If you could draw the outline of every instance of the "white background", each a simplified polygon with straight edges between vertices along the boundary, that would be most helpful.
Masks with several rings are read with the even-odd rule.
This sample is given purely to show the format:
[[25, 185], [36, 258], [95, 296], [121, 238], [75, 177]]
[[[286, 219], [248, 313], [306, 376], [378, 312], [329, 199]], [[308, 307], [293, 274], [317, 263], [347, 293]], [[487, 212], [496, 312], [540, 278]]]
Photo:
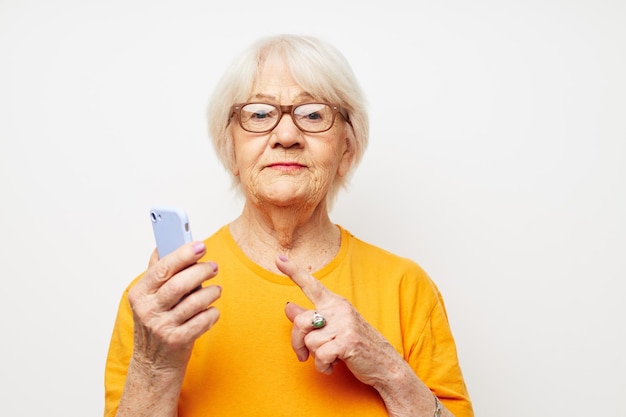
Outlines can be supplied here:
[[348, 192], [342, 193], [331, 217], [361, 238], [419, 262], [437, 282], [445, 297], [463, 368], [478, 417], [626, 415], [623, 406], [626, 389], [624, 278], [626, 273], [626, 3], [621, 0], [471, 1], [280, 1], [0, 0], [0, 256], [1, 414], [8, 416], [89, 416], [102, 414], [104, 361], [119, 297], [126, 284], [144, 268], [154, 244], [147, 209], [154, 203], [186, 206], [196, 238], [204, 238], [237, 215], [240, 205], [222, 168], [216, 162], [206, 132], [204, 111], [211, 90], [233, 56], [260, 35], [291, 32], [321, 36], [337, 45], [349, 58], [368, 98], [371, 114], [372, 142]]

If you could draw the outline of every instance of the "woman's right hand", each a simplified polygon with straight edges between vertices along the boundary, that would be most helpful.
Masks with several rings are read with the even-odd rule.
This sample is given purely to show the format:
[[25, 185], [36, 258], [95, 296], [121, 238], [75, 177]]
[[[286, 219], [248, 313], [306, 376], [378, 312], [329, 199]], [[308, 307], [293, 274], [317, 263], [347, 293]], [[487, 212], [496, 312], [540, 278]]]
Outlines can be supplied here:
[[173, 417], [177, 415], [177, 405], [186, 369], [195, 340], [213, 326], [219, 318], [219, 311], [211, 305], [221, 296], [221, 287], [215, 286], [197, 287], [217, 274], [217, 264], [210, 262], [198, 262], [207, 251], [203, 242], [193, 242], [184, 245], [160, 260], [156, 250], [152, 254], [148, 269], [142, 278], [129, 290], [128, 297], [134, 320], [134, 347], [125, 386], [116, 415], [118, 417]]
[[130, 289], [128, 296], [134, 319], [134, 342], [133, 361], [135, 366], [145, 367], [147, 372], [184, 373], [195, 340], [213, 326], [219, 318], [219, 311], [211, 305], [221, 296], [221, 286], [208, 286], [197, 289], [201, 284], [217, 275], [217, 265], [212, 262], [198, 262], [205, 253], [206, 248], [203, 242], [191, 242], [159, 260], [156, 249], [152, 254], [147, 271], [140, 281]]

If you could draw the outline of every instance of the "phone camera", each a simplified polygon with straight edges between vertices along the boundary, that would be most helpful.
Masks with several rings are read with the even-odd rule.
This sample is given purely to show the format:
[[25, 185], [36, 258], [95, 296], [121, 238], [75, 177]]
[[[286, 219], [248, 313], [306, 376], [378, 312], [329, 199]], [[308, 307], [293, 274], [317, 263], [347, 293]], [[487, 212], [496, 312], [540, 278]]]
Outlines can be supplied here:
[[153, 223], [156, 223], [157, 219], [157, 214], [153, 211], [149, 214], [151, 215], [151, 219]]

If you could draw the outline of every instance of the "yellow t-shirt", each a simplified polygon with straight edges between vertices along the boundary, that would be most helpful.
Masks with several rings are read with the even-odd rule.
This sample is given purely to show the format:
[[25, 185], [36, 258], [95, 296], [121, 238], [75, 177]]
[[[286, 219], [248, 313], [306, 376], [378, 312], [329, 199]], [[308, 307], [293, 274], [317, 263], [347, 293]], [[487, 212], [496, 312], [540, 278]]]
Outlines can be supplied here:
[[[388, 416], [383, 402], [374, 389], [358, 381], [342, 362], [336, 366], [332, 375], [323, 375], [316, 370], [312, 358], [304, 363], [299, 362], [290, 345], [291, 324], [283, 312], [286, 302], [294, 302], [308, 308], [314, 308], [300, 290], [288, 277], [269, 272], [247, 258], [236, 244], [226, 225], [206, 241], [207, 251], [205, 259], [218, 263], [220, 273], [208, 283], [222, 286], [222, 296], [215, 304], [221, 313], [218, 323], [196, 341], [183, 384], [178, 407], [180, 417], [324, 416], [361, 417]], [[341, 228], [342, 238], [339, 253], [329, 264], [314, 274], [328, 289], [348, 299], [371, 325], [379, 330], [412, 367], [416, 373], [456, 417], [473, 417], [473, 411], [458, 362], [456, 348], [449, 326], [443, 301], [435, 285], [417, 264], [359, 240]], [[124, 387], [127, 369], [133, 349], [133, 320], [127, 297], [127, 289], [121, 300], [108, 354], [105, 376], [105, 416], [114, 416]]]

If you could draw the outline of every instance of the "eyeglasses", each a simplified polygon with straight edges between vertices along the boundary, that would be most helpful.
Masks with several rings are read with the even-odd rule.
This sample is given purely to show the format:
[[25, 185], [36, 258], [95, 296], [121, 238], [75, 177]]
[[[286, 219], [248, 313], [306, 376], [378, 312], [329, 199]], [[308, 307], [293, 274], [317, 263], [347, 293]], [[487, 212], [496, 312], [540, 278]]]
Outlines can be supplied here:
[[329, 130], [334, 124], [335, 118], [338, 113], [349, 123], [347, 112], [341, 106], [325, 103], [306, 103], [295, 105], [282, 106], [265, 103], [242, 103], [233, 105], [231, 112], [231, 118], [236, 114], [240, 125], [244, 130], [254, 133], [265, 133], [274, 129], [278, 124], [284, 114], [290, 114], [294, 123], [301, 131], [311, 133], [320, 133]]

